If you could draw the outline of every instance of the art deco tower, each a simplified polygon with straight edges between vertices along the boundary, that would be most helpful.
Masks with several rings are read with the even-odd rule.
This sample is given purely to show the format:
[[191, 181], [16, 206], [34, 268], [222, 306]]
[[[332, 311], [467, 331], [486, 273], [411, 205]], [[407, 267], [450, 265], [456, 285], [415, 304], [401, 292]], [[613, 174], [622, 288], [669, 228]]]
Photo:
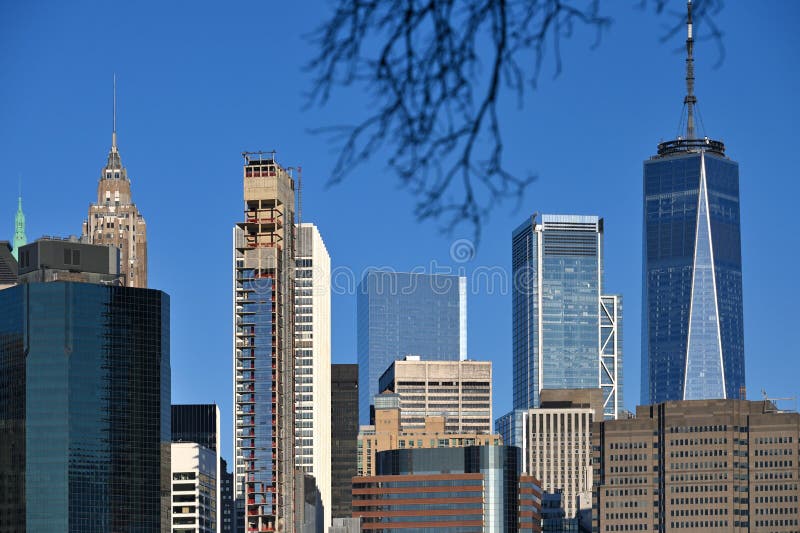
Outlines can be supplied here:
[[131, 197], [131, 183], [128, 177], [126, 168], [122, 165], [117, 143], [116, 120], [116, 90], [115, 88], [114, 105], [114, 124], [112, 134], [112, 143], [106, 166], [102, 169], [97, 191], [97, 202], [90, 205], [87, 220], [83, 222], [82, 239], [87, 243], [112, 245], [120, 249], [120, 273], [125, 275], [125, 286], [147, 288], [147, 246], [145, 221]]
[[295, 272], [295, 187], [292, 175], [275, 161], [274, 153], [244, 153], [244, 217], [233, 230], [234, 406], [235, 433], [234, 438], [236, 496], [246, 532], [294, 531], [295, 417], [294, 379], [295, 375], [294, 329], [295, 306], [294, 292]]
[[696, 135], [694, 117], [695, 109], [691, 0], [688, 4], [688, 23], [686, 71], [687, 93], [684, 100], [686, 111], [686, 136], [658, 144], [658, 154], [644, 162], [644, 191], [642, 363], [642, 404], [687, 399], [741, 398], [745, 383], [740, 225], [739, 178], [738, 164], [726, 157], [724, 143]]

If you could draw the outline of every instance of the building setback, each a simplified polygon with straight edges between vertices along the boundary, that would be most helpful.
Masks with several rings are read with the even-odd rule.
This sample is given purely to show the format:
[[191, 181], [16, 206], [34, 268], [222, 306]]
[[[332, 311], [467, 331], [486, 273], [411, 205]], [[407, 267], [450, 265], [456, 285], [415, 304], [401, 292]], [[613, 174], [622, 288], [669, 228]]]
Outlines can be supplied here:
[[244, 218], [233, 231], [234, 422], [235, 486], [246, 531], [294, 530], [295, 478], [294, 358], [295, 190], [292, 175], [276, 162], [273, 153], [244, 153]]
[[523, 470], [541, 479], [542, 489], [551, 494], [559, 493], [566, 518], [573, 519], [579, 511], [587, 511], [591, 508], [592, 474], [591, 430], [593, 422], [603, 419], [603, 392], [599, 389], [546, 389], [541, 391], [540, 407], [527, 410], [517, 410], [498, 420], [496, 428], [506, 444], [521, 447]]
[[745, 376], [740, 218], [739, 168], [737, 163], [726, 156], [724, 143], [695, 136], [692, 113], [696, 99], [693, 93], [694, 76], [691, 7], [689, 2], [687, 50], [687, 95], [684, 100], [687, 110], [687, 129], [685, 138], [659, 143], [657, 154], [643, 163], [643, 286], [641, 403], [646, 405], [681, 399], [744, 398]]
[[330, 257], [317, 227], [312, 223], [297, 224], [295, 300], [295, 463], [297, 468], [314, 477], [315, 485], [321, 495], [324, 512], [322, 526], [326, 528], [330, 524], [331, 510], [331, 394], [331, 366], [330, 362], [331, 328]]
[[403, 360], [393, 362], [379, 379], [379, 392], [395, 392], [399, 397], [402, 414], [401, 424], [404, 430], [425, 427], [425, 418], [431, 416], [442, 416], [445, 420], [445, 431], [455, 433], [479, 433], [488, 434], [492, 432], [492, 365], [490, 361], [423, 361], [417, 356], [406, 356]]
[[358, 364], [332, 364], [331, 369], [331, 456], [332, 488], [331, 497], [333, 518], [349, 518], [352, 514], [352, 477], [357, 476], [357, 438], [359, 429], [358, 420]]
[[358, 288], [357, 311], [357, 350], [359, 370], [359, 412], [361, 424], [368, 424], [373, 397], [378, 393], [379, 378], [391, 363], [407, 355], [420, 355], [424, 360], [455, 361], [467, 358], [466, 301], [466, 278], [452, 275], [370, 271], [365, 274]]
[[97, 202], [90, 205], [87, 218], [82, 224], [82, 240], [86, 243], [108, 245], [120, 249], [120, 270], [126, 286], [143, 288], [147, 288], [147, 237], [145, 220], [132, 199], [131, 184], [126, 169], [122, 164], [117, 144], [116, 121], [116, 109], [111, 148], [107, 160], [106, 166], [102, 169], [97, 191]]
[[673, 531], [702, 532], [716, 530], [739, 532], [757, 531], [794, 532], [800, 530], [800, 456], [800, 415], [794, 412], [779, 412], [771, 401], [719, 400], [668, 401], [650, 406], [638, 406], [635, 418], [598, 423], [593, 434], [594, 494], [593, 531]]
[[605, 418], [616, 418], [623, 406], [622, 387], [622, 296], [603, 294], [603, 219], [596, 216], [534, 214], [512, 233], [512, 271], [513, 403], [514, 409], [538, 408], [541, 389], [603, 388]]
[[424, 417], [422, 427], [417, 424], [407, 429], [402, 422], [403, 417], [398, 394], [385, 393], [376, 397], [375, 414], [375, 425], [361, 426], [358, 436], [357, 468], [359, 477], [375, 475], [376, 469], [376, 454], [385, 450], [412, 448], [443, 448], [479, 445], [501, 445], [502, 441], [499, 435], [491, 435], [484, 432], [452, 432], [447, 430], [445, 418], [441, 416]]
[[384, 451], [377, 455], [378, 475], [371, 477], [357, 477], [353, 479], [353, 516], [361, 519], [361, 531], [418, 531], [431, 528], [441, 532], [481, 531], [528, 532], [541, 531], [541, 488], [533, 477], [522, 474], [518, 448], [501, 446], [469, 446], [460, 448], [413, 449]]
[[23, 283], [0, 291], [0, 495], [0, 532], [36, 531], [91, 532], [162, 532], [170, 529], [170, 408], [169, 297], [162, 291], [80, 282]]

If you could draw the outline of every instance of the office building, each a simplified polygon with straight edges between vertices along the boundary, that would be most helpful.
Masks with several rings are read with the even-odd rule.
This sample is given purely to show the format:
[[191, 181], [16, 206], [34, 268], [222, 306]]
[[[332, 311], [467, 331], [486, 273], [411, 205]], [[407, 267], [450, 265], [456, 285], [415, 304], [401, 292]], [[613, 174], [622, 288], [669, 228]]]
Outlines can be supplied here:
[[722, 531], [745, 532], [750, 531], [795, 532], [800, 530], [800, 470], [798, 452], [800, 441], [800, 415], [795, 412], [780, 412], [773, 401], [719, 400], [668, 401], [650, 406], [638, 406], [635, 418], [599, 423], [593, 433], [594, 495], [593, 531], [682, 531], [693, 532]]
[[[211, 452], [215, 457], [214, 462], [216, 469], [210, 474], [215, 481], [213, 498], [216, 503], [213, 513], [215, 526], [213, 531], [220, 532], [222, 527], [223, 501], [221, 495], [224, 472], [219, 469], [222, 461], [220, 454], [220, 425], [219, 409], [216, 404], [179, 404], [171, 406], [171, 417], [172, 439], [173, 443], [192, 443], [199, 444], [203, 449], [202, 453]], [[176, 460], [174, 456], [175, 447], [173, 445], [173, 473], [175, 470]], [[185, 458], [177, 460], [183, 465], [187, 464]], [[203, 468], [207, 470], [210, 466], [204, 465]]]
[[7, 241], [0, 241], [0, 290], [14, 285], [17, 283], [18, 273], [18, 263], [13, 253], [11, 244]]
[[516, 447], [496, 446], [469, 446], [461, 448], [401, 449], [381, 452], [377, 456], [377, 475], [372, 477], [357, 477], [353, 479], [353, 516], [361, 519], [362, 531], [423, 531], [427, 529], [443, 532], [480, 531], [527, 532], [540, 531], [541, 489], [537, 480], [521, 473], [519, 451]]
[[424, 360], [455, 361], [467, 359], [466, 310], [466, 278], [452, 275], [389, 272], [372, 270], [366, 273], [358, 287], [357, 314], [357, 343], [359, 374], [359, 415], [361, 424], [368, 424], [373, 397], [378, 393], [378, 380], [390, 364], [406, 355], [420, 355]]
[[114, 122], [111, 147], [105, 166], [102, 170], [97, 189], [97, 202], [90, 205], [87, 218], [82, 224], [82, 241], [92, 244], [110, 245], [120, 250], [120, 272], [124, 277], [125, 286], [147, 288], [147, 236], [145, 220], [132, 198], [131, 184], [126, 168], [122, 165], [120, 153], [117, 144], [116, 119], [116, 87], [115, 89]]
[[566, 517], [572, 519], [581, 511], [591, 509], [592, 471], [591, 429], [593, 422], [603, 419], [603, 390], [599, 389], [546, 389], [541, 391], [540, 407], [526, 410], [516, 410], [497, 421], [496, 428], [506, 444], [520, 447], [522, 452], [522, 469], [541, 480], [543, 490], [550, 494], [559, 493]]
[[687, 137], [660, 143], [657, 154], [644, 162], [643, 181], [644, 198], [642, 355], [641, 404], [651, 404], [683, 399], [744, 398], [745, 376], [739, 186], [739, 165], [725, 155], [725, 145], [721, 142], [696, 136], [693, 124], [693, 110], [696, 99], [693, 93], [693, 44], [690, 12], [687, 45]]
[[294, 530], [295, 478], [294, 358], [295, 190], [293, 176], [275, 160], [275, 153], [244, 153], [243, 181], [244, 185], [244, 218], [233, 229], [234, 378], [234, 427], [235, 485], [242, 518], [247, 531]]
[[404, 431], [425, 427], [425, 417], [436, 416], [445, 417], [445, 431], [455, 433], [477, 433], [488, 434], [492, 432], [492, 365], [490, 361], [422, 361], [418, 356], [406, 356], [402, 360], [391, 363], [379, 380], [379, 391], [396, 393], [400, 398], [401, 422]]
[[307, 223], [297, 224], [295, 298], [295, 463], [297, 468], [314, 476], [315, 483], [321, 495], [325, 515], [323, 522], [325, 529], [330, 524], [331, 508], [331, 409], [331, 323], [330, 258], [317, 226]]
[[332, 364], [331, 369], [331, 468], [332, 490], [331, 494], [332, 516], [334, 520], [352, 517], [352, 477], [357, 476], [357, 440], [359, 428], [358, 403], [358, 364]]
[[227, 463], [224, 458], [220, 458], [220, 463], [219, 470], [221, 478], [220, 487], [220, 503], [221, 515], [219, 520], [220, 524], [220, 531], [223, 533], [236, 533], [236, 526], [237, 522], [236, 517], [234, 478], [233, 474], [228, 469]]
[[[91, 532], [162, 532], [170, 529], [170, 418], [169, 297], [161, 291], [91, 283], [58, 281], [24, 283], [0, 291], [0, 495], [0, 532], [36, 531]], [[34, 244], [20, 248], [22, 256]]]
[[425, 416], [421, 427], [417, 424], [408, 429], [402, 424], [403, 419], [399, 394], [386, 393], [376, 396], [374, 425], [361, 426], [358, 436], [357, 451], [357, 475], [362, 476], [376, 475], [376, 453], [393, 449], [404, 449], [458, 447], [478, 445], [499, 445], [503, 443], [499, 435], [494, 435], [483, 432], [452, 432], [447, 430], [445, 417], [441, 416]]
[[171, 532], [176, 533], [219, 533], [219, 480], [218, 476], [219, 462], [215, 451], [195, 442], [173, 442], [171, 446], [172, 474], [172, 519]]
[[15, 259], [18, 259], [18, 252], [21, 247], [27, 244], [25, 217], [22, 207], [22, 197], [20, 192], [18, 199], [18, 208], [15, 217], [15, 228], [13, 240], [13, 247], [12, 254]]
[[620, 296], [605, 295], [603, 283], [603, 219], [592, 216], [534, 214], [512, 233], [512, 263], [513, 281], [512, 304], [513, 380], [513, 409], [538, 408], [542, 389], [603, 388], [605, 418], [616, 418], [623, 404], [622, 389], [622, 303]]

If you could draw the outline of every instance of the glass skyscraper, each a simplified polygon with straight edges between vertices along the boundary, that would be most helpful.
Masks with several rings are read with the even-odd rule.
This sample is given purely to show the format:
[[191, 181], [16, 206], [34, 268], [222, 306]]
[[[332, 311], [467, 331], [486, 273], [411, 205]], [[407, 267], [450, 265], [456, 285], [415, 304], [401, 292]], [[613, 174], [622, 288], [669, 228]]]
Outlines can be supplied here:
[[676, 400], [734, 398], [744, 397], [745, 380], [739, 190], [738, 164], [726, 157], [724, 143], [695, 136], [694, 111], [697, 100], [694, 94], [694, 79], [692, 5], [687, 3], [686, 77], [686, 136], [658, 144], [658, 154], [644, 162], [643, 183], [644, 204], [643, 245], [642, 386], [641, 401], [644, 405]]
[[513, 345], [513, 409], [526, 409], [539, 406], [540, 390], [547, 389], [603, 388], [604, 393], [604, 409], [606, 418], [615, 418], [622, 406], [622, 311], [621, 296], [603, 296], [603, 219], [595, 216], [534, 214], [512, 233], [512, 270], [513, 274], [512, 311]]
[[169, 530], [170, 434], [169, 300], [167, 294], [154, 290], [74, 282], [25, 283], [0, 291], [0, 494], [0, 532], [23, 531], [105, 532], [157, 532]]
[[370, 406], [378, 390], [379, 378], [391, 363], [407, 355], [419, 355], [424, 360], [466, 360], [466, 278], [454, 275], [368, 271], [359, 285], [357, 307], [357, 344], [359, 371], [359, 415], [361, 424], [369, 424]]
[[687, 399], [740, 398], [740, 389], [745, 385], [738, 164], [725, 156], [722, 143], [705, 139], [671, 141], [660, 145], [658, 154], [644, 163], [644, 258], [642, 342], [642, 404]]

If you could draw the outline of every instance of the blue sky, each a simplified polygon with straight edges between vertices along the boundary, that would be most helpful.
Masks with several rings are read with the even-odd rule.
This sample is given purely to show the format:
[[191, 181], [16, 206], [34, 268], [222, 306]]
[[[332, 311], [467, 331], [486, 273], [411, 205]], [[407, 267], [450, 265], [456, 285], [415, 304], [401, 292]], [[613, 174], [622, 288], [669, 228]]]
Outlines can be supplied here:
[[[370, 100], [356, 88], [338, 91], [325, 109], [303, 106], [312, 79], [302, 68], [315, 51], [306, 35], [325, 18], [329, 2], [152, 2], [120, 3], [1, 2], [0, 12], [0, 239], [12, 239], [18, 175], [22, 175], [29, 240], [47, 234], [78, 235], [111, 142], [112, 74], [118, 75], [118, 132], [121, 155], [132, 179], [133, 195], [148, 224], [150, 284], [171, 294], [173, 402], [219, 402], [223, 415], [224, 455], [230, 457], [231, 369], [231, 225], [242, 216], [241, 150], [277, 150], [280, 163], [303, 166], [303, 219], [318, 224], [336, 269], [359, 273], [371, 265], [407, 270], [436, 263], [470, 275], [477, 267], [510, 267], [510, 233], [531, 212], [595, 214], [605, 217], [605, 289], [624, 296], [625, 402], [632, 410], [639, 397], [641, 283], [641, 162], [655, 152], [657, 142], [675, 137], [683, 95], [682, 36], [665, 45], [658, 41], [667, 19], [639, 10], [633, 0], [606, 3], [615, 22], [598, 48], [592, 51], [593, 34], [579, 31], [562, 47], [564, 71], [554, 80], [552, 62], [546, 63], [538, 88], [527, 95], [521, 109], [512, 98], [500, 109], [508, 168], [539, 175], [518, 208], [501, 204], [484, 227], [482, 244], [474, 260], [459, 264], [450, 258], [451, 243], [471, 235], [467, 230], [446, 237], [433, 222], [419, 223], [411, 216], [415, 198], [399, 187], [379, 153], [335, 188], [324, 186], [336, 157], [335, 146], [309, 129], [346, 122], [365, 112]], [[697, 92], [707, 135], [725, 141], [729, 156], [740, 162], [746, 353], [748, 397], [759, 398], [762, 387], [773, 398], [799, 395], [800, 349], [795, 308], [800, 295], [794, 270], [800, 259], [795, 209], [800, 192], [796, 160], [799, 110], [800, 3], [786, 2], [729, 2], [719, 17], [727, 53], [723, 65], [713, 70], [717, 52], [709, 42], [696, 45]], [[469, 355], [494, 362], [496, 417], [510, 408], [511, 332], [510, 295], [480, 291], [469, 296], [468, 308]], [[337, 293], [333, 298], [333, 362], [355, 362], [355, 295]]]

